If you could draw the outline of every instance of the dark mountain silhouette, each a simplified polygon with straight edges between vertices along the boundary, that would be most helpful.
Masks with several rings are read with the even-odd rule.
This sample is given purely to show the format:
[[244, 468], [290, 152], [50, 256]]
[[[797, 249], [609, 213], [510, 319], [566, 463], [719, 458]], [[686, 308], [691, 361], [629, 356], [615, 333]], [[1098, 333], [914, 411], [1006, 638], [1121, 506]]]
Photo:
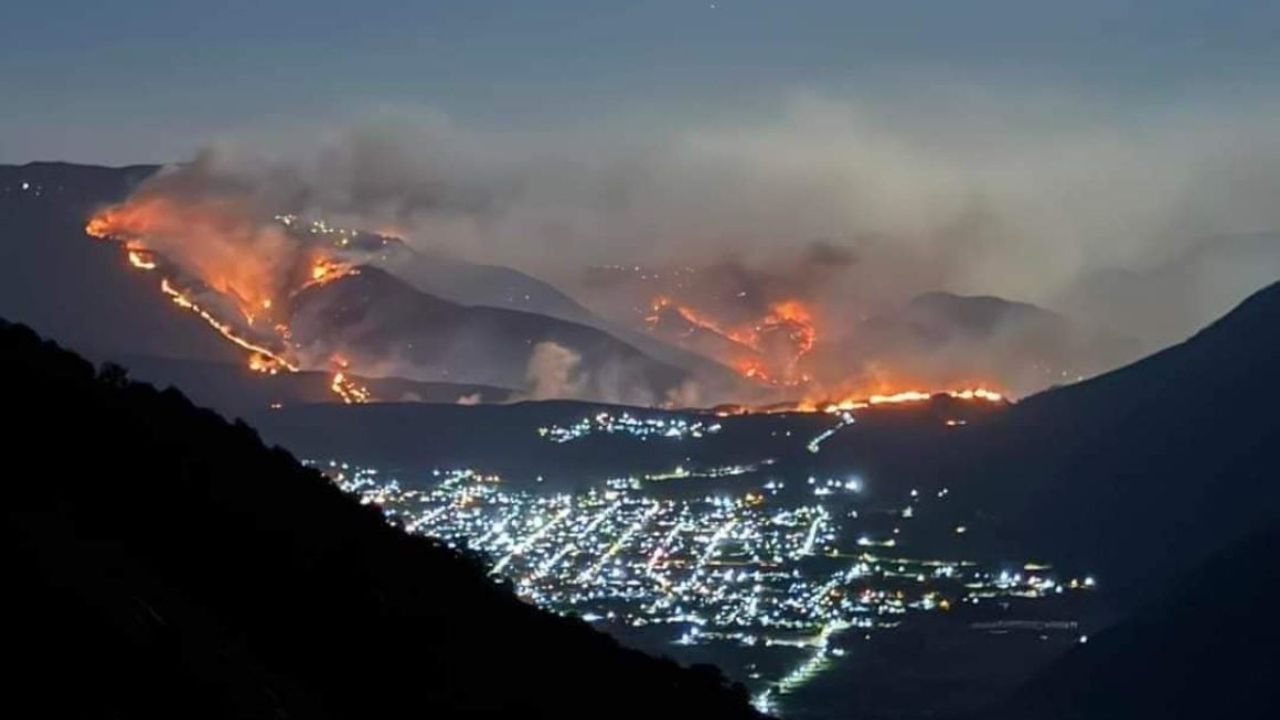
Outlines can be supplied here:
[[[416, 248], [398, 238], [365, 232], [345, 237], [342, 246], [352, 260], [375, 266], [423, 293], [460, 305], [518, 311], [594, 328], [630, 345], [658, 361], [696, 374], [700, 383], [717, 390], [726, 391], [736, 388], [738, 377], [726, 368], [702, 356], [663, 342], [645, 333], [637, 332], [610, 321], [591, 311], [551, 284], [510, 267], [466, 261], [442, 248]], [[292, 225], [294, 236], [304, 243], [314, 241], [305, 222]]]
[[1273, 718], [1280, 709], [1280, 686], [1275, 682], [1280, 666], [1275, 650], [1280, 641], [1280, 626], [1273, 620], [1276, 598], [1280, 596], [1280, 564], [1275, 563], [1276, 548], [1280, 547], [1280, 524], [1272, 523], [1264, 530], [1227, 548], [1196, 569], [1126, 620], [1083, 643], [1043, 671], [1007, 703], [976, 716], [996, 720], [1100, 720], [1149, 717], [1230, 718]]
[[1139, 338], [1143, 352], [1164, 347], [1210, 322], [1238, 303], [1242, 295], [1264, 287], [1280, 276], [1280, 233], [1257, 233], [1210, 237], [1195, 243], [1154, 266], [1132, 269], [1102, 269], [1083, 274], [1079, 281], [1062, 293], [1059, 303], [1075, 316], [1095, 318], [1100, 325], [1124, 329]]
[[530, 365], [539, 344], [551, 343], [572, 353], [577, 359], [560, 367], [576, 395], [639, 404], [660, 402], [688, 376], [683, 370], [654, 361], [634, 348], [597, 329], [531, 313], [480, 306], [463, 306], [419, 291], [389, 273], [364, 265], [359, 273], [303, 291], [295, 298], [291, 322], [296, 340], [304, 346], [322, 346], [342, 353], [358, 367], [373, 367], [391, 360], [400, 374], [422, 380], [473, 383], [522, 388], [539, 369]]
[[[1098, 579], [1107, 628], [1038, 679], [1007, 708], [982, 717], [1127, 717], [1181, 713], [1178, 707], [1275, 711], [1275, 694], [1259, 681], [1275, 675], [1270, 612], [1277, 578], [1270, 554], [1280, 505], [1274, 470], [1280, 433], [1275, 417], [1280, 395], [1274, 369], [1280, 366], [1280, 283], [1255, 294], [1228, 315], [1180, 345], [1103, 376], [1031, 397], [1002, 412], [973, 415], [961, 430], [931, 432], [905, 416], [903, 425], [881, 434], [869, 419], [829, 440], [816, 460], [837, 467], [856, 467], [873, 482], [931, 490], [947, 486], [950, 500], [929, 512], [942, 514], [913, 529], [910, 547], [1001, 561], [1045, 560], [1057, 564], [1059, 577], [1090, 573]], [[374, 431], [362, 441], [347, 435], [343, 428], [410, 426], [406, 419], [424, 408], [298, 408], [279, 424], [297, 437], [344, 438], [343, 451], [371, 458], [412, 440]], [[822, 425], [822, 416], [759, 416], [743, 419], [759, 427], [742, 433], [730, 419], [723, 434], [698, 446], [701, 454], [721, 442], [774, 455], [770, 440], [784, 426], [806, 437]], [[500, 428], [496, 418], [465, 420], [476, 409], [452, 408], [446, 424], [485, 443], [482, 427]], [[484, 410], [534, 414], [550, 411], [541, 404]], [[528, 451], [512, 450], [526, 464], [536, 451], [531, 433]], [[564, 421], [588, 413], [584, 408], [565, 408]], [[620, 445], [600, 445], [601, 453], [623, 452]], [[585, 448], [572, 464], [590, 464]], [[440, 449], [423, 447], [423, 453], [439, 459]]]
[[966, 296], [943, 292], [931, 292], [918, 295], [909, 302], [903, 313], [905, 320], [918, 326], [923, 333], [962, 334], [975, 337], [988, 336], [995, 333], [1003, 326], [1010, 323], [1022, 325], [1060, 325], [1066, 323], [1062, 316], [1032, 304], [1008, 300], [994, 296]]
[[[376, 266], [424, 293], [464, 306], [479, 306], [526, 312], [591, 327], [611, 335], [659, 361], [697, 374], [700, 381], [725, 389], [733, 388], [737, 378], [730, 370], [702, 356], [663, 342], [645, 333], [637, 332], [601, 317], [549, 283], [510, 267], [467, 261], [442, 248], [412, 247], [399, 238], [365, 232], [345, 237], [342, 247], [353, 255], [354, 260]], [[314, 239], [307, 235], [309, 226], [305, 222], [292, 225], [296, 237], [305, 243]]]
[[7, 468], [16, 469], [0, 524], [9, 554], [4, 630], [10, 707], [31, 707], [50, 717], [231, 717], [358, 718], [421, 715], [435, 717], [751, 717], [744, 692], [707, 667], [687, 669], [628, 650], [577, 620], [553, 616], [523, 603], [488, 579], [479, 563], [424, 538], [409, 536], [279, 450], [265, 447], [252, 429], [195, 407], [178, 392], [131, 382], [117, 365], [99, 369], [20, 326], [0, 324], [0, 376], [6, 378]]
[[[1061, 576], [1093, 573], [1107, 606], [1100, 631], [1042, 672], [1011, 699], [970, 717], [1029, 720], [1155, 717], [1274, 717], [1280, 702], [1274, 683], [1277, 669], [1273, 608], [1280, 581], [1273, 553], [1279, 538], [1280, 488], [1275, 481], [1280, 432], [1275, 412], [1280, 405], [1280, 284], [1272, 284], [1187, 341], [1114, 372], [1028, 398], [1005, 412], [971, 419], [969, 425], [940, 442], [903, 448], [882, 445], [877, 463], [893, 470], [886, 475], [923, 491], [948, 487], [952, 501], [939, 509], [941, 517], [917, 530], [913, 542], [1006, 563], [1027, 558], [1054, 562]], [[850, 433], [824, 445], [823, 455], [847, 458], [859, 453]]]
[[907, 375], [927, 377], [949, 384], [985, 378], [1000, 380], [1017, 395], [1091, 375], [1137, 357], [1135, 343], [1115, 334], [1087, 329], [1081, 323], [1036, 305], [990, 296], [968, 296], [932, 291], [918, 296], [902, 307], [868, 319], [851, 336], [851, 345], [840, 350], [846, 356], [861, 357]]
[[83, 233], [85, 220], [100, 204], [122, 200], [137, 184], [157, 170], [155, 166], [108, 168], [60, 163], [33, 163], [21, 166], [0, 166], [0, 315], [28, 323], [100, 360], [122, 352], [240, 363], [240, 355], [201, 326], [163, 302], [157, 302], [157, 279], [129, 270], [117, 247], [93, 241]]
[[389, 255], [385, 268], [421, 290], [459, 304], [490, 306], [540, 314], [572, 322], [596, 326], [604, 321], [563, 292], [548, 283], [508, 267], [465, 261], [442, 249], [413, 249], [402, 245]]
[[1280, 430], [1275, 414], [1280, 401], [1276, 370], [1280, 365], [1280, 283], [1256, 293], [1226, 316], [1183, 343], [1121, 369], [1075, 385], [1039, 394], [959, 435], [960, 441], [941, 446], [935, 456], [916, 464], [920, 481], [945, 482], [959, 491], [954, 521], [972, 530], [966, 540], [994, 552], [1031, 552], [1075, 567], [1095, 570], [1115, 598], [1136, 602], [1280, 513], [1280, 491], [1274, 473]]

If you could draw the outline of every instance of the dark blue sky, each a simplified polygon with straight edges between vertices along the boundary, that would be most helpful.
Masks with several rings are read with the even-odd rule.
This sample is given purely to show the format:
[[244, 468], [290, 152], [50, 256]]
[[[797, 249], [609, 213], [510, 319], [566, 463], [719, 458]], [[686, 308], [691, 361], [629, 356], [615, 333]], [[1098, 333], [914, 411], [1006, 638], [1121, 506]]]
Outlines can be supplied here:
[[116, 2], [6, 1], [0, 15], [0, 162], [59, 159], [117, 163], [182, 159], [209, 139], [293, 127], [300, 123], [348, 122], [387, 108], [431, 108], [463, 122], [488, 127], [592, 126], [641, 122], [673, 125], [731, 113], [767, 113], [791, 92], [814, 91], [838, 97], [908, 96], [951, 85], [984, 88], [997, 95], [1005, 89], [1066, 91], [1121, 110], [1197, 99], [1274, 98], [1280, 88], [1280, 2], [1257, 0], [1079, 0], [1053, 3], [1007, 0], [861, 2], [857, 0], [717, 0], [713, 2], [574, 0], [366, 2], [125, 1]]

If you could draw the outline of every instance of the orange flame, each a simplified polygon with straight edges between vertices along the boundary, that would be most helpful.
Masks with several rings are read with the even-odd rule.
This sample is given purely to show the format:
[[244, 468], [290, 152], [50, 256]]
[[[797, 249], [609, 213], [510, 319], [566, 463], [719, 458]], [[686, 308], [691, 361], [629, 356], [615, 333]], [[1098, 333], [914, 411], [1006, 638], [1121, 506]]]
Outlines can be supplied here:
[[358, 270], [350, 263], [341, 262], [322, 255], [313, 262], [309, 272], [309, 279], [305, 281], [299, 289], [299, 291], [309, 288], [327, 284], [344, 277], [359, 274]]
[[131, 265], [139, 269], [146, 270], [153, 270], [157, 268], [154, 258], [150, 253], [144, 250], [136, 249], [131, 249], [127, 251], [128, 259]]
[[174, 286], [166, 278], [161, 281], [161, 291], [170, 297], [175, 304], [197, 315], [227, 340], [250, 353], [249, 367], [256, 371], [274, 374], [282, 369], [296, 373], [300, 368], [283, 356], [267, 348], [240, 337], [230, 325], [219, 320]]
[[[119, 242], [131, 267], [148, 272], [160, 268], [150, 239], [164, 247], [165, 258], [199, 277], [204, 284], [235, 302], [248, 325], [254, 325], [257, 315], [272, 312], [281, 304], [276, 301], [309, 286], [325, 284], [359, 271], [351, 265], [322, 255], [313, 259], [302, 284], [290, 293], [282, 286], [280, 269], [272, 266], [282, 258], [295, 257], [299, 248], [290, 245], [286, 236], [268, 226], [255, 226], [234, 203], [210, 202], [178, 203], [167, 198], [153, 195], [131, 198], [128, 202], [101, 210], [86, 223], [85, 232], [95, 238]], [[230, 322], [220, 318], [195, 300], [192, 294], [179, 288], [169, 277], [163, 277], [159, 289], [178, 306], [199, 317], [220, 336], [248, 354], [248, 366], [252, 371], [267, 374], [301, 371], [300, 364], [290, 357], [290, 329], [284, 322], [270, 321], [268, 325], [278, 341], [270, 343], [284, 350], [275, 349], [262, 342], [249, 339]], [[340, 371], [333, 375], [329, 388], [345, 403], [363, 403], [373, 400], [370, 391]]]
[[120, 204], [101, 209], [86, 223], [85, 232], [95, 238], [122, 242], [129, 250], [142, 250], [163, 256], [166, 261], [199, 278], [204, 284], [237, 302], [246, 316], [256, 314], [265, 302], [280, 296], [282, 269], [297, 248], [280, 227], [256, 222], [244, 202], [221, 198], [180, 201], [158, 194], [140, 194]]
[[[799, 371], [801, 361], [810, 353], [817, 342], [818, 335], [811, 311], [800, 300], [786, 300], [772, 303], [763, 317], [756, 321], [737, 327], [729, 327], [690, 306], [678, 304], [667, 296], [658, 296], [651, 302], [651, 314], [645, 318], [651, 331], [659, 328], [664, 311], [673, 311], [690, 326], [686, 336], [696, 329], [711, 333], [751, 351], [752, 355], [723, 359], [741, 375], [771, 385], [794, 385], [808, 382], [809, 378]], [[779, 334], [786, 340], [781, 350], [771, 339]]]
[[935, 397], [943, 396], [958, 400], [995, 403], [1006, 402], [1004, 394], [982, 387], [935, 391], [908, 390], [887, 394], [874, 394], [857, 397], [850, 396], [837, 401], [811, 402], [807, 401], [800, 404], [800, 409], [804, 411], [821, 411], [829, 413], [841, 412], [881, 405], [893, 405], [919, 403], [928, 401]]
[[333, 375], [330, 388], [336, 394], [347, 404], [362, 404], [371, 401], [371, 393], [367, 388], [353, 381], [342, 371], [338, 371]]
[[85, 230], [86, 234], [97, 239], [104, 240], [109, 239], [113, 228], [117, 226], [116, 219], [116, 213], [114, 209], [109, 209], [100, 212], [90, 219], [86, 225]]

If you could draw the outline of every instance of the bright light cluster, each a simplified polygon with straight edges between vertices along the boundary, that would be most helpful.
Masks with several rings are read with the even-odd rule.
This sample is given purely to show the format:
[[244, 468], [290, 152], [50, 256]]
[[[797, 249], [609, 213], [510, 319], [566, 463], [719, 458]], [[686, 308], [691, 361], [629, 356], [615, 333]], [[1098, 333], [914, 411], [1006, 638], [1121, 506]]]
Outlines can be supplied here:
[[775, 711], [777, 699], [805, 683], [843, 652], [833, 638], [850, 627], [865, 632], [895, 628], [912, 612], [946, 612], [957, 606], [1018, 598], [1033, 600], [1094, 587], [1093, 579], [1056, 581], [1047, 566], [1027, 565], [1016, 570], [987, 569], [971, 561], [915, 557], [899, 549], [903, 529], [931, 503], [945, 503], [950, 491], [906, 493], [893, 508], [865, 504], [864, 514], [895, 518], [892, 530], [860, 529], [863, 485], [859, 478], [809, 478], [795, 501], [779, 495], [785, 484], [775, 479], [757, 485], [745, 480], [742, 493], [673, 498], [652, 494], [652, 478], [619, 478], [581, 493], [541, 492], [509, 486], [499, 477], [468, 469], [435, 471], [429, 483], [413, 489], [372, 469], [331, 462], [322, 467], [342, 489], [356, 494], [403, 528], [488, 555], [493, 573], [507, 581], [520, 596], [539, 606], [601, 624], [605, 629], [671, 627], [673, 642], [682, 645], [790, 646], [803, 651], [798, 665], [784, 675], [760, 678], [756, 698], [758, 708]]
[[601, 412], [591, 417], [586, 417], [569, 426], [552, 425], [538, 429], [539, 435], [555, 443], [566, 443], [599, 433], [627, 435], [645, 440], [656, 438], [680, 440], [688, 438], [696, 439], [720, 432], [722, 426], [717, 422], [705, 422], [701, 420], [681, 417], [657, 417], [641, 418], [624, 411], [619, 414]]

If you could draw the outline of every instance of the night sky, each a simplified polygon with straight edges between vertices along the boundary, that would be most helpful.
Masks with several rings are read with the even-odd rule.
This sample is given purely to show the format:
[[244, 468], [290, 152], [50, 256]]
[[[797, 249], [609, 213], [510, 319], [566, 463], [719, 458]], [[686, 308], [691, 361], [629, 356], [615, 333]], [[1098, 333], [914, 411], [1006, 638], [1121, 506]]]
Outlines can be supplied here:
[[249, 134], [284, 135], [301, 126], [348, 122], [381, 113], [440, 113], [468, 125], [489, 128], [659, 128], [727, 117], [767, 116], [796, 92], [815, 92], [838, 99], [927, 98], [939, 93], [1049, 93], [1082, 100], [1105, 114], [1131, 114], [1188, 103], [1211, 104], [1270, 101], [1280, 89], [1280, 4], [1261, 0], [1230, 2], [1207, 0], [1033, 2], [1006, 0], [865, 2], [856, 0], [750, 0], [615, 2], [592, 0], [538, 0], [431, 2], [200, 2], [138, 0], [116, 3], [50, 1], [5, 3], [0, 15], [0, 162], [59, 159], [111, 163], [182, 160], [207, 142]]

